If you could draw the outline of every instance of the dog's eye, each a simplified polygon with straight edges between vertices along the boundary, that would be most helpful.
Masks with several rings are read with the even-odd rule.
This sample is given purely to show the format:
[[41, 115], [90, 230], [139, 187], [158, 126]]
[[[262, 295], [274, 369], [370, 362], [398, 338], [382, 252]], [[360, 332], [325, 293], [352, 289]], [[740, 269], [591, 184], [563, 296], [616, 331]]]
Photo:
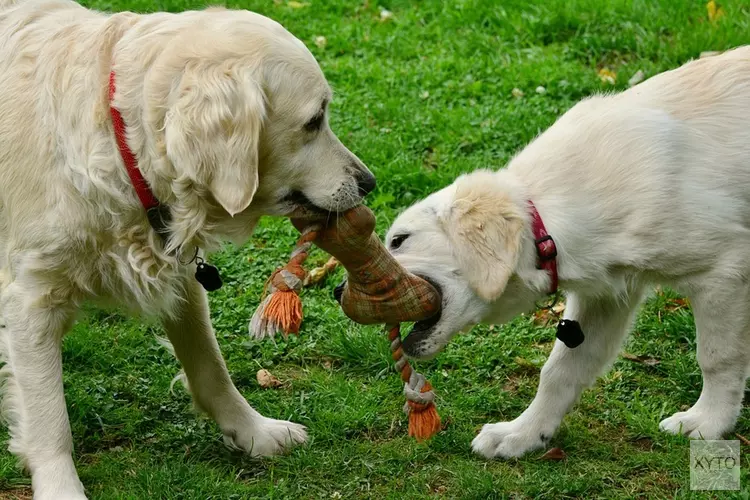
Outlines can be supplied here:
[[410, 235], [408, 234], [398, 234], [400, 235], [395, 235], [392, 239], [389, 246], [391, 250], [397, 250]]
[[314, 132], [319, 131], [321, 127], [324, 119], [324, 114], [322, 113], [314, 117], [304, 125], [304, 129], [308, 132]]

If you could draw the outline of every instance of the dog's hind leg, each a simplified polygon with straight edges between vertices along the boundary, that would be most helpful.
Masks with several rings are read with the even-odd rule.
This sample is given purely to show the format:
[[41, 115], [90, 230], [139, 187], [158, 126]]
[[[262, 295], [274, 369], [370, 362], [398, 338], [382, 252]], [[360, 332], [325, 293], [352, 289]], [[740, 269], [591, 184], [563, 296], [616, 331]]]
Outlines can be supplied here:
[[704, 282], [715, 283], [690, 296], [696, 323], [697, 337], [697, 357], [703, 376], [703, 386], [699, 399], [688, 411], [676, 413], [660, 423], [660, 428], [666, 432], [687, 434], [690, 438], [719, 439], [733, 428], [740, 414], [745, 387], [750, 367], [750, 286], [740, 278], [723, 280], [708, 279]]
[[585, 336], [583, 344], [571, 349], [558, 340], [542, 370], [537, 394], [528, 408], [513, 421], [485, 425], [471, 444], [475, 452], [488, 458], [499, 457], [508, 458], [517, 457], [544, 446], [557, 430], [564, 416], [577, 400], [582, 390], [591, 385], [616, 357], [629, 330], [643, 295], [641, 290], [633, 288], [624, 298], [582, 298], [575, 294], [569, 294], [564, 318], [579, 321]]
[[64, 397], [61, 349], [62, 338], [71, 325], [74, 312], [66, 286], [51, 284], [39, 275], [22, 269], [6, 287], [3, 302], [2, 347], [5, 364], [0, 372], [3, 379], [3, 410], [10, 429], [10, 451], [20, 457], [32, 476], [32, 486], [35, 499], [85, 499], [84, 490], [76, 472], [72, 457], [72, 439]]
[[306, 433], [303, 426], [290, 422], [264, 417], [252, 408], [232, 383], [211, 325], [206, 294], [195, 280], [189, 279], [185, 287], [185, 299], [174, 319], [165, 319], [164, 324], [168, 337], [183, 368], [196, 406], [207, 413], [215, 420], [221, 429], [228, 445], [242, 450], [254, 456], [269, 456], [283, 452], [287, 447], [306, 441]]

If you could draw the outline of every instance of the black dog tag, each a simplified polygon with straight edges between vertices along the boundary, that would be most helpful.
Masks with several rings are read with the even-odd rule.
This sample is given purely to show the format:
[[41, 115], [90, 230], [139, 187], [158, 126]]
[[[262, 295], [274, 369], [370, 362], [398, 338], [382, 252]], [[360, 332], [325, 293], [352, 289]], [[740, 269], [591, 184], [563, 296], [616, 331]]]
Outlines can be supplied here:
[[198, 259], [197, 263], [197, 267], [195, 275], [196, 280], [209, 292], [217, 290], [222, 287], [223, 283], [218, 270], [215, 266], [207, 263], [201, 259]]
[[584, 340], [584, 335], [579, 323], [574, 320], [567, 320], [563, 319], [558, 323], [556, 337], [569, 348], [574, 348], [579, 346]]

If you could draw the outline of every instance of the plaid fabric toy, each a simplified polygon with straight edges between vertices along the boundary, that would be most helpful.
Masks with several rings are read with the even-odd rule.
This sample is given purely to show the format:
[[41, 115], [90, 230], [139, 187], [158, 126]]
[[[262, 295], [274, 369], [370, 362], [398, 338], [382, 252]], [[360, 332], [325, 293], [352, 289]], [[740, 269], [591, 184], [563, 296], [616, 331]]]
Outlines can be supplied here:
[[347, 271], [347, 281], [340, 299], [342, 309], [349, 318], [360, 324], [387, 324], [394, 360], [405, 384], [404, 392], [408, 400], [405, 409], [409, 416], [409, 435], [421, 440], [431, 437], [440, 429], [440, 419], [435, 408], [432, 388], [422, 375], [412, 370], [402, 352], [398, 324], [402, 322], [420, 321], [434, 316], [441, 308], [441, 297], [432, 285], [405, 270], [389, 253], [374, 233], [375, 217], [366, 206], [358, 206], [340, 215], [328, 224], [317, 221], [292, 220], [302, 234], [287, 266], [276, 271], [270, 280], [270, 293], [255, 312], [250, 324], [250, 333], [257, 339], [281, 333], [297, 333], [302, 319], [302, 308], [298, 293], [304, 280], [302, 265], [307, 256], [311, 242], [336, 258]]

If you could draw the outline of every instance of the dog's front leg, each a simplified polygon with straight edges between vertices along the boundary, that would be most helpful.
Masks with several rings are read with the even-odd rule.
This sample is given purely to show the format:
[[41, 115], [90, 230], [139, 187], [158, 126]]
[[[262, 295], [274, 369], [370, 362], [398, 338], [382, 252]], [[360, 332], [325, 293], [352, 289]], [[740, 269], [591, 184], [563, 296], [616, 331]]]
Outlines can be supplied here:
[[71, 324], [74, 311], [64, 286], [50, 285], [39, 277], [21, 274], [2, 292], [2, 318], [0, 324], [3, 353], [6, 363], [2, 370], [4, 381], [3, 405], [9, 425], [11, 438], [9, 447], [10, 451], [20, 457], [32, 476], [32, 487], [35, 499], [85, 499], [84, 489], [77, 475], [72, 457], [72, 439], [63, 391], [61, 340]]
[[214, 419], [221, 429], [228, 445], [242, 450], [254, 456], [269, 456], [280, 453], [290, 446], [306, 441], [305, 428], [299, 424], [265, 417], [253, 409], [239, 392], [231, 380], [217, 342], [211, 325], [206, 294], [196, 281], [190, 279], [185, 286], [185, 299], [174, 319], [165, 319], [164, 324], [169, 339], [174, 347], [176, 355], [186, 374], [190, 391], [196, 405]]
[[635, 311], [642, 298], [640, 291], [633, 291], [624, 299], [588, 299], [569, 294], [564, 318], [578, 320], [586, 337], [582, 344], [572, 350], [557, 340], [549, 358], [542, 369], [537, 394], [529, 407], [513, 421], [484, 425], [480, 433], [472, 442], [472, 447], [475, 452], [487, 458], [500, 457], [506, 458], [517, 457], [544, 446], [557, 430], [565, 414], [577, 400], [582, 390], [591, 385], [615, 358], [628, 331]]

